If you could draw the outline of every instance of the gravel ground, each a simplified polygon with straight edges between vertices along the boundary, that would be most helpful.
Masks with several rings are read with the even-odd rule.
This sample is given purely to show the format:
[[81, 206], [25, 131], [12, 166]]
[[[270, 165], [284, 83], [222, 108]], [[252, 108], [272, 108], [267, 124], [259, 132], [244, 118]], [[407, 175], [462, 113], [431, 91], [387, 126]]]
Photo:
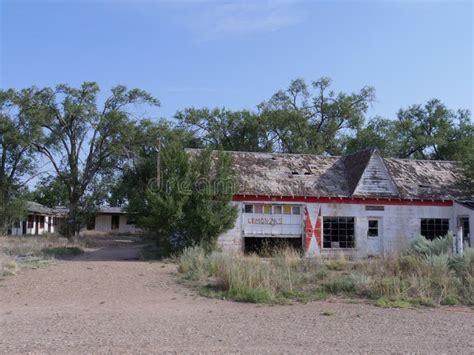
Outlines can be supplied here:
[[[132, 261], [138, 254], [137, 246], [123, 242], [122, 246], [110, 245], [71, 260], [58, 262], [50, 267], [24, 271], [0, 283], [0, 353], [99, 353], [103, 354], [168, 352], [175, 353], [370, 353], [474, 353], [474, 311], [464, 308], [419, 309], [415, 310], [383, 309], [369, 305], [344, 303], [338, 300], [283, 306], [266, 306], [238, 303], [202, 298], [183, 286], [176, 284], [176, 267], [171, 264]], [[334, 315], [326, 316], [321, 313], [334, 310]]]

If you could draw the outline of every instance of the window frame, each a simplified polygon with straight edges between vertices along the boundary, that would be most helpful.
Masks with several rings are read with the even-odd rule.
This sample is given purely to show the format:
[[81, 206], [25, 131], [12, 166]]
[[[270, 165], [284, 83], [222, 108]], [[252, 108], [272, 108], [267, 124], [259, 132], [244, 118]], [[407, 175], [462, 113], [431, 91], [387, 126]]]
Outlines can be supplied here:
[[[283, 214], [283, 206], [281, 205], [273, 205], [273, 214], [279, 214], [279, 215]], [[276, 210], [279, 209], [279, 212]]]
[[[334, 250], [344, 249], [348, 249], [352, 250], [356, 248], [355, 221], [355, 217], [351, 216], [323, 216], [323, 226], [322, 231], [323, 241], [322, 245], [323, 249]], [[344, 239], [341, 239], [342, 235], [340, 234], [345, 231], [352, 231], [352, 235], [346, 235]], [[332, 247], [332, 243], [341, 243], [342, 242], [346, 245], [343, 247]], [[343, 222], [344, 222], [345, 227], [340, 226], [338, 225]], [[333, 240], [333, 236], [337, 238], [339, 240]], [[327, 240], [328, 235], [330, 239]], [[348, 246], [349, 243], [352, 246]]]
[[[293, 205], [295, 206], [292, 206], [291, 214], [294, 215], [301, 215], [301, 206], [297, 205]], [[299, 210], [297, 211], [299, 212], [295, 213], [295, 209]]]
[[[254, 205], [252, 204], [244, 204], [244, 213], [254, 213]], [[250, 207], [250, 212], [248, 212], [247, 208]]]
[[[375, 239], [380, 237], [380, 229], [381, 225], [380, 220], [379, 218], [370, 218], [370, 216], [367, 220], [367, 238], [373, 238]], [[371, 229], [373, 230], [375, 229], [377, 233], [375, 234], [377, 235], [371, 235], [370, 233]], [[370, 226], [370, 222], [376, 222], [376, 227], [372, 227]]]
[[[450, 225], [450, 218], [420, 218], [420, 235], [424, 236], [427, 240], [431, 240], [442, 237], [445, 237], [449, 231]], [[433, 235], [424, 235], [430, 233]], [[442, 228], [443, 232], [440, 231]]]

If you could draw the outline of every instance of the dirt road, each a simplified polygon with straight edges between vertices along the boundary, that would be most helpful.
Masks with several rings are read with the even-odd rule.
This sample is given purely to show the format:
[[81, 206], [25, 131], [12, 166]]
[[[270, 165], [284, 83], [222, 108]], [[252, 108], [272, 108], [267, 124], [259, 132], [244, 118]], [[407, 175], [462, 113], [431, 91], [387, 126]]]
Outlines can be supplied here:
[[[474, 311], [466, 309], [427, 309], [415, 310], [383, 309], [368, 305], [337, 302], [320, 302], [283, 306], [262, 306], [202, 298], [174, 281], [175, 265], [132, 261], [139, 251], [135, 245], [124, 242], [121, 246], [109, 245], [73, 260], [61, 261], [50, 267], [24, 271], [0, 283], [0, 353], [150, 353], [154, 352], [193, 353], [344, 353], [352, 352], [387, 353], [421, 352], [426, 353], [474, 353]], [[320, 313], [329, 310], [335, 311], [335, 315], [325, 316]]]

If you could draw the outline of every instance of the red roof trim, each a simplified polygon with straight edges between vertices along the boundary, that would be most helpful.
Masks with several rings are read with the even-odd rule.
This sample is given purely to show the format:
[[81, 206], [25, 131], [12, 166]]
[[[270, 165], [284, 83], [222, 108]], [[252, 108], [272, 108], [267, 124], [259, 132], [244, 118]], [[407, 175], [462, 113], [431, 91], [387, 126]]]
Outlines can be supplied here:
[[336, 197], [301, 197], [297, 196], [293, 197], [287, 196], [282, 196], [278, 197], [272, 196], [244, 195], [233, 195], [233, 201], [247, 201], [252, 202], [256, 201], [267, 202], [267, 201], [274, 202], [294, 202], [317, 203], [355, 204], [374, 205], [392, 205], [415, 206], [434, 206], [449, 207], [453, 205], [453, 201], [449, 200], [410, 200], [387, 198], [358, 198]]

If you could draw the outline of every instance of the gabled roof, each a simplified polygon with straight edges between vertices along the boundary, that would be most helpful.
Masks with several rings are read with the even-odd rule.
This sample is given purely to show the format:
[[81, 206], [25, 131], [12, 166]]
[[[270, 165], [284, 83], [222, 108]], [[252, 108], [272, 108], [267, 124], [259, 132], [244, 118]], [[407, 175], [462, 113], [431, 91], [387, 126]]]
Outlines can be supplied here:
[[[376, 147], [345, 156], [325, 156], [319, 155], [243, 152], [229, 151], [238, 181], [238, 195], [247, 195], [317, 197], [383, 197], [409, 199], [424, 199], [447, 200], [470, 199], [473, 194], [472, 190], [467, 192], [462, 182], [464, 178], [460, 166], [457, 162], [445, 161], [428, 161], [393, 159], [383, 159]], [[370, 172], [367, 168], [372, 158], [380, 159], [379, 170]], [[195, 155], [201, 150], [187, 149], [188, 154]], [[383, 188], [373, 189], [367, 188], [371, 183]], [[365, 188], [359, 188], [362, 179]], [[383, 186], [379, 184], [384, 180]]]

